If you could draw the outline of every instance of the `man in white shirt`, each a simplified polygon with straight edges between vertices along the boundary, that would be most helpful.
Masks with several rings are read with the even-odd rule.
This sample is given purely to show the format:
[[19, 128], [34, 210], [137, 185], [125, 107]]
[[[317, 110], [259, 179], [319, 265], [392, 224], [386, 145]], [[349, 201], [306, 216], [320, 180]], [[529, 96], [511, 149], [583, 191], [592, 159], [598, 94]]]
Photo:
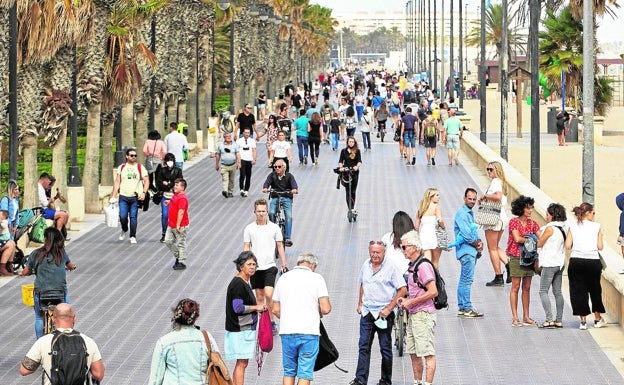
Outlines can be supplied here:
[[239, 152], [241, 161], [239, 182], [240, 194], [243, 197], [247, 197], [252, 173], [252, 166], [255, 165], [257, 157], [256, 143], [255, 139], [251, 138], [251, 130], [248, 126], [243, 129], [243, 136], [235, 141]]
[[178, 122], [171, 122], [169, 125], [169, 134], [167, 134], [164, 140], [165, 145], [167, 153], [172, 153], [175, 157], [175, 165], [182, 170], [184, 161], [184, 151], [188, 149], [189, 146], [186, 137], [181, 133], [177, 131]]
[[45, 219], [54, 220], [55, 226], [62, 233], [66, 240], [68, 240], [67, 233], [64, 227], [68, 222], [69, 216], [68, 211], [56, 210], [54, 204], [56, 197], [47, 197], [46, 191], [51, 191], [56, 179], [51, 175], [45, 172], [40, 175], [38, 183], [38, 198], [39, 204], [44, 210]]

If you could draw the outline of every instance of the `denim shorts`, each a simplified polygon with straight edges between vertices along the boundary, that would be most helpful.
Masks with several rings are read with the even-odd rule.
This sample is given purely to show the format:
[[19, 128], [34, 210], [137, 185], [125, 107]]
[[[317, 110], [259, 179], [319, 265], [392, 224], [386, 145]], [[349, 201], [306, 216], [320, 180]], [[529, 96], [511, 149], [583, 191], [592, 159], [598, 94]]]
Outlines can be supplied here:
[[407, 132], [404, 132], [403, 136], [404, 142], [405, 147], [416, 147], [415, 134], [415, 132], [411, 131]]
[[224, 357], [226, 360], [243, 359], [253, 359], [256, 347], [257, 331], [255, 330], [243, 330], [245, 331], [235, 332], [226, 331], [224, 341], [224, 351], [225, 353]]
[[459, 149], [460, 147], [460, 142], [459, 135], [447, 135], [447, 139], [446, 148], [449, 149]]
[[319, 350], [319, 335], [297, 334], [285, 334], [281, 335], [282, 347], [282, 360], [284, 373], [284, 377], [297, 377], [301, 379], [313, 381], [313, 377], [314, 367]]

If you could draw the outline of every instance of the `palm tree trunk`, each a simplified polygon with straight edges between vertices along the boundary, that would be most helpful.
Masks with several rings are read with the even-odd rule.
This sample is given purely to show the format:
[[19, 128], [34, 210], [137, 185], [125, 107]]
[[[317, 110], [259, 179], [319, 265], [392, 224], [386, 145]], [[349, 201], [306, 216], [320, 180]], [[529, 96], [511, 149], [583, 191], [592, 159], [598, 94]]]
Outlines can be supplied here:
[[25, 135], [21, 142], [22, 151], [24, 166], [23, 172], [24, 184], [24, 195], [23, 199], [24, 207], [30, 207], [39, 206], [37, 195], [38, 170], [37, 163], [38, 137], [34, 135]]
[[[68, 120], [65, 121], [57, 141], [52, 148], [52, 173], [56, 179], [56, 183], [55, 186], [61, 191], [63, 195], [67, 195], [66, 187], [67, 187], [67, 135]], [[57, 201], [56, 205], [58, 209], [62, 205], [62, 201]]]
[[166, 131], [164, 122], [165, 120], [165, 106], [161, 103], [160, 105], [156, 107], [154, 114], [154, 127], [156, 131], [160, 132], [163, 137]]
[[136, 140], [138, 159], [140, 163], [144, 164], [145, 157], [142, 150], [144, 145], [147, 138], [147, 122], [146, 118], [145, 109], [136, 112]]
[[134, 139], [134, 105], [132, 101], [122, 105], [121, 113], [122, 125], [122, 148], [133, 147], [135, 142]]
[[100, 122], [101, 104], [98, 103], [88, 106], [87, 125], [87, 136], [85, 154], [85, 164], [82, 178], [85, 191], [85, 211], [88, 213], [100, 213], [102, 209], [99, 198], [99, 164], [100, 142]]

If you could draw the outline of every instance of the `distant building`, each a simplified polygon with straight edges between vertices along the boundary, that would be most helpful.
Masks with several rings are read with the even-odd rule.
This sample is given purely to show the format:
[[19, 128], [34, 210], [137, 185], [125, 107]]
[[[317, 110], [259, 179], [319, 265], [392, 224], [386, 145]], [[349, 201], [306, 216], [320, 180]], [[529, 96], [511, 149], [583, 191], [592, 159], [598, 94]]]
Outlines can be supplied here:
[[365, 35], [373, 32], [382, 27], [384, 27], [389, 30], [396, 27], [401, 34], [405, 35], [406, 19], [405, 11], [383, 12], [353, 11], [355, 12], [332, 15], [339, 23], [338, 29], [347, 28], [360, 35]]

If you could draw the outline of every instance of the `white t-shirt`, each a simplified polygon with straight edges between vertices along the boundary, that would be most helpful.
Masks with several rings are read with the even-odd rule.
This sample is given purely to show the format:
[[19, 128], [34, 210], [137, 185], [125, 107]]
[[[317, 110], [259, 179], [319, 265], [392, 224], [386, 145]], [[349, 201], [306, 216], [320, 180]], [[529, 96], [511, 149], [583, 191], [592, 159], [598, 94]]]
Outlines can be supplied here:
[[[50, 333], [45, 335], [37, 340], [25, 356], [30, 359], [39, 363], [45, 371], [49, 374], [51, 369], [52, 361], [51, 348], [51, 344], [54, 334]], [[88, 355], [87, 360], [87, 366], [91, 367], [92, 362], [96, 362], [102, 359], [101, 354], [94, 340], [87, 336], [81, 333], [81, 335], [84, 340]], [[44, 375], [44, 385], [51, 385], [48, 377]], [[70, 331], [73, 329], [58, 329], [65, 331]]]
[[183, 151], [188, 149], [188, 143], [186, 137], [182, 134], [177, 131], [173, 131], [164, 137], [164, 141], [167, 153], [172, 153], [175, 157], [176, 162], [183, 162]]
[[405, 256], [401, 248], [395, 248], [392, 243], [393, 237], [392, 232], [388, 232], [382, 236], [381, 240], [386, 244], [385, 258], [394, 263], [399, 267], [402, 274], [408, 271], [409, 265], [409, 260]]
[[599, 223], [587, 220], [583, 220], [580, 224], [575, 217], [567, 222], [572, 238], [573, 244], [571, 250], [570, 258], [599, 259], [598, 252], [598, 234], [600, 230], [600, 225]]
[[236, 140], [236, 144], [237, 144], [241, 160], [249, 161], [253, 161], [253, 151], [256, 147], [256, 143], [255, 139], [251, 138], [244, 139], [244, 137]]
[[288, 156], [288, 151], [290, 148], [290, 143], [286, 141], [282, 141], [276, 140], [271, 146], [271, 148], [274, 152], [274, 157], [281, 158], [287, 158]]
[[553, 233], [546, 241], [539, 252], [539, 265], [542, 267], [562, 267], [565, 262], [565, 255], [564, 236], [558, 227], [562, 228], [565, 234], [567, 231], [567, 226], [562, 222], [549, 222], [541, 228], [542, 233], [546, 228], [550, 227]]
[[39, 204], [40, 206], [45, 208], [48, 207], [49, 202], [45, 192], [45, 190], [41, 184], [42, 183], [38, 183], [38, 196]]
[[281, 311], [279, 334], [297, 334], [320, 335], [319, 324], [320, 324], [319, 303], [319, 299], [325, 297], [329, 297], [327, 287], [324, 279], [320, 274], [313, 272], [307, 267], [299, 265], [281, 276], [276, 285], [273, 295], [273, 300], [280, 303], [280, 313]]
[[372, 123], [372, 119], [370, 115], [368, 113], [367, 115], [363, 115], [361, 120], [360, 121], [360, 131], [364, 133], [366, 132], [370, 132]]
[[[497, 192], [503, 192], [502, 181], [498, 178], [493, 178], [485, 194], [493, 194]], [[501, 201], [502, 207], [500, 218], [503, 223], [508, 222], [508, 219], [505, 208], [507, 204], [507, 197], [503, 193]]]
[[275, 223], [268, 221], [266, 225], [259, 225], [254, 221], [245, 227], [244, 232], [244, 242], [247, 243], [247, 242], [251, 243], [251, 250], [257, 258], [257, 270], [265, 270], [276, 266], [275, 259], [275, 252], [276, 242], [280, 242], [283, 241], [281, 230]]

